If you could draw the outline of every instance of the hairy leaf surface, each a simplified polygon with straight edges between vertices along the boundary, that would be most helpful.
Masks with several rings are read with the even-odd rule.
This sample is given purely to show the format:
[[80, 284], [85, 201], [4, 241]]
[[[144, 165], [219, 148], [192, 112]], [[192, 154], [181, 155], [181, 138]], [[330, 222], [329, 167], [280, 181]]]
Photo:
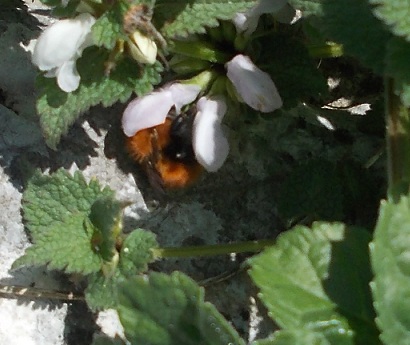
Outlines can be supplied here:
[[[369, 286], [371, 275], [368, 253], [369, 233], [360, 228], [347, 228], [341, 223], [314, 223], [312, 229], [301, 226], [296, 227], [280, 236], [277, 244], [250, 260], [251, 268], [250, 275], [261, 291], [259, 296], [268, 309], [271, 317], [285, 330], [292, 330], [310, 329], [327, 325], [332, 332], [324, 332], [326, 339], [332, 344], [339, 344], [334, 337], [336, 331], [347, 345], [354, 335], [356, 344], [378, 344], [378, 332], [374, 323], [374, 313]], [[332, 329], [333, 324], [337, 329]]]
[[371, 286], [372, 288], [377, 314], [377, 323], [381, 331], [381, 340], [386, 344], [404, 345], [410, 343], [410, 321], [409, 317], [410, 303], [409, 297], [410, 287], [410, 203], [409, 197], [402, 197], [400, 201], [396, 204], [390, 201], [383, 201], [381, 205], [379, 217], [374, 236], [374, 240], [371, 244], [371, 257], [372, 265], [375, 276]]
[[212, 304], [204, 301], [204, 290], [188, 277], [180, 272], [175, 272], [169, 276], [161, 273], [152, 273], [146, 277], [137, 277], [126, 282], [122, 287], [119, 293], [119, 303], [118, 311], [128, 340], [133, 344], [196, 345], [200, 344], [219, 345], [234, 344], [241, 345], [245, 344], [234, 329], [218, 312]]

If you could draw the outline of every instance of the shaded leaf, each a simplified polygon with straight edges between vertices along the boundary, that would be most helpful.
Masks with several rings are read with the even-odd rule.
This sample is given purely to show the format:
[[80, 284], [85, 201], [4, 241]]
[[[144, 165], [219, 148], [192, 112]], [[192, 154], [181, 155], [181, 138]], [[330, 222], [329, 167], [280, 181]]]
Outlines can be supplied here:
[[106, 196], [97, 199], [91, 207], [89, 218], [90, 223], [89, 224], [92, 229], [93, 234], [92, 237], [92, 241], [95, 251], [98, 252], [101, 257], [104, 261], [110, 261], [116, 252], [116, 243], [118, 235], [122, 232], [122, 224], [123, 210], [125, 206], [124, 204], [114, 199], [113, 196]]
[[410, 68], [408, 62], [410, 58], [410, 43], [406, 41], [402, 38], [395, 37], [390, 40], [387, 48], [386, 67], [386, 71], [388, 75], [394, 78], [395, 90], [399, 95], [400, 93], [401, 100], [406, 107], [410, 107]]
[[308, 14], [315, 14], [318, 18], [316, 24], [321, 31], [331, 40], [343, 44], [346, 55], [351, 55], [357, 58], [364, 64], [379, 73], [383, 73], [384, 69], [384, 57], [386, 53], [386, 45], [390, 35], [384, 24], [373, 15], [372, 7], [367, 0], [346, 0], [342, 1], [336, 0], [306, 1], [298, 0], [292, 0], [291, 2], [295, 7], [308, 10]]
[[91, 275], [88, 279], [88, 285], [84, 292], [86, 301], [88, 306], [91, 310], [96, 311], [106, 309], [115, 308], [118, 303], [118, 285], [125, 281], [125, 277], [121, 273], [119, 269], [117, 269], [108, 277], [101, 272]]
[[341, 181], [335, 164], [327, 161], [317, 159], [313, 159], [295, 169], [287, 178], [283, 184], [278, 202], [278, 209], [281, 215], [284, 219], [293, 221], [302, 217], [306, 217], [316, 220], [320, 219], [327, 220], [341, 220], [343, 215], [343, 197]]
[[121, 322], [124, 328], [127, 339], [134, 344], [201, 345], [199, 344], [225, 345], [230, 343], [240, 345], [245, 343], [227, 321], [220, 315], [212, 304], [204, 301], [204, 292], [195, 282], [180, 272], [175, 272], [169, 276], [161, 273], [153, 273], [146, 277], [137, 277], [126, 282], [122, 287], [119, 293], [119, 305], [118, 310]]
[[[295, 39], [289, 34], [278, 33], [273, 35], [265, 35], [258, 41], [262, 49], [259, 59], [265, 65], [264, 70], [270, 74], [284, 102], [284, 108], [287, 109], [293, 108], [298, 105], [302, 101], [313, 97], [318, 98], [327, 94], [327, 85], [326, 80], [319, 69], [317, 68], [317, 64], [311, 57], [308, 51], [303, 43]], [[303, 77], [303, 82], [297, 82]]]

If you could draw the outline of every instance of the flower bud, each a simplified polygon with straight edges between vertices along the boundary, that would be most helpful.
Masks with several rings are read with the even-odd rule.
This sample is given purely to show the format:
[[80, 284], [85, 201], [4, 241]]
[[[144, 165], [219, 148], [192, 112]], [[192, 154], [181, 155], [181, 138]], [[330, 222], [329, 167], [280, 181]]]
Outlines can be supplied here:
[[157, 52], [157, 46], [155, 42], [140, 32], [136, 31], [130, 35], [130, 39], [128, 43], [129, 52], [134, 59], [139, 62], [145, 64], [154, 64], [156, 60]]

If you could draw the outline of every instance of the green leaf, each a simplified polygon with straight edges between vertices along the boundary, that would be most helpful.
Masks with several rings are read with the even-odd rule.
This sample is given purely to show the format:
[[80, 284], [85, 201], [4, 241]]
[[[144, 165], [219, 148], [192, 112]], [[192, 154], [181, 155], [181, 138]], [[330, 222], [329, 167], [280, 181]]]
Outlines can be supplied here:
[[151, 232], [140, 229], [136, 229], [127, 236], [123, 244], [120, 255], [120, 269], [123, 275], [127, 277], [131, 277], [139, 273], [147, 271], [147, 264], [153, 262], [155, 258], [151, 249], [157, 248], [158, 246], [155, 235]]
[[160, 81], [160, 73], [162, 66], [158, 63], [152, 66], [145, 65], [143, 69], [139, 68], [137, 64], [128, 59], [121, 60], [109, 76], [104, 76], [105, 64], [109, 57], [107, 52], [92, 47], [85, 50], [82, 57], [76, 62], [81, 78], [81, 83], [78, 89], [71, 93], [65, 93], [58, 88], [55, 79], [40, 77], [38, 85], [40, 93], [37, 103], [37, 110], [40, 116], [40, 121], [47, 144], [54, 149], [62, 136], [81, 114], [93, 106], [101, 103], [105, 108], [118, 101], [126, 102], [134, 91], [138, 95], [142, 95], [151, 90], [153, 86]]
[[94, 42], [97, 46], [103, 46], [109, 50], [113, 49], [116, 43], [117, 39], [127, 39], [122, 29], [123, 17], [124, 13], [123, 8], [123, 4], [120, 2], [116, 2], [108, 11], [104, 12], [102, 16], [96, 21], [92, 27], [92, 30]]
[[369, 286], [371, 275], [368, 253], [369, 233], [361, 228], [348, 228], [339, 223], [318, 223], [313, 223], [312, 230], [300, 225], [279, 236], [277, 244], [250, 260], [251, 267], [250, 274], [253, 280], [260, 289], [260, 298], [269, 310], [269, 314], [279, 326], [286, 330], [309, 329], [327, 325], [331, 331], [323, 333], [332, 344], [341, 344], [334, 341], [334, 330], [331, 325], [337, 325], [337, 332], [346, 343], [350, 343], [354, 334], [356, 344], [378, 344], [378, 332], [374, 323], [375, 318]]
[[118, 305], [118, 285], [126, 280], [125, 278], [118, 269], [114, 273], [109, 276], [104, 275], [101, 271], [92, 275], [88, 278], [88, 285], [84, 292], [86, 301], [89, 308], [95, 312], [100, 310], [114, 308]]
[[189, 345], [210, 344], [208, 345], [229, 344], [244, 345], [245, 343], [231, 326], [218, 312], [212, 304], [204, 301], [204, 291], [192, 280], [180, 272], [175, 272], [169, 276], [161, 273], [153, 273], [146, 277], [137, 277], [126, 282], [122, 287], [119, 293], [119, 305], [118, 310], [121, 322], [124, 328], [127, 339], [133, 344], [170, 345]]
[[386, 70], [387, 74], [393, 77], [395, 86], [395, 91], [400, 94], [401, 100], [406, 107], [410, 107], [410, 68], [408, 62], [410, 58], [410, 43], [406, 41], [402, 38], [394, 37], [389, 42], [388, 47], [387, 45]]
[[47, 265], [47, 269], [53, 269], [64, 270], [68, 273], [80, 273], [84, 275], [99, 271], [101, 268], [100, 256], [92, 251], [90, 245], [91, 239], [91, 235], [86, 232], [83, 225], [84, 219], [84, 215], [80, 214], [70, 216], [61, 224], [56, 223], [49, 227], [47, 231], [40, 232], [36, 235], [34, 244], [26, 250], [25, 254], [14, 263], [14, 267], [24, 265], [31, 265], [38, 266]]
[[218, 20], [231, 20], [237, 12], [244, 12], [256, 4], [256, 0], [234, 0], [230, 1], [218, 0], [199, 0], [194, 2], [185, 0], [175, 0], [171, 2], [166, 0], [156, 0], [155, 11], [153, 21], [156, 26], [163, 35], [168, 38], [184, 37], [190, 34], [200, 33], [204, 33], [206, 27], [216, 27], [219, 25]]
[[410, 38], [410, 3], [406, 0], [369, 0], [370, 4], [376, 5], [373, 9], [374, 15], [391, 27], [393, 33], [399, 36], [404, 36], [409, 42]]
[[64, 269], [69, 272], [78, 272], [86, 274], [97, 271], [101, 268], [100, 257], [92, 250], [91, 243], [92, 234], [85, 225], [84, 221], [94, 202], [101, 196], [112, 196], [113, 192], [109, 188], [102, 189], [97, 181], [93, 179], [88, 185], [81, 173], [77, 172], [72, 176], [63, 168], [50, 176], [36, 174], [29, 182], [23, 196], [23, 211], [25, 223], [33, 241], [33, 246], [27, 249], [26, 254], [16, 262], [14, 266], [23, 264], [42, 265], [48, 264], [50, 268]]
[[69, 174], [66, 170], [61, 169], [49, 176], [37, 174], [30, 180], [26, 189], [23, 195], [23, 213], [27, 228], [34, 239], [37, 235], [48, 230], [51, 226], [63, 224], [65, 220], [77, 214], [86, 216], [95, 200], [101, 196], [109, 196], [113, 195], [113, 191], [108, 188], [102, 189], [97, 180], [91, 180], [89, 185], [79, 171], [75, 172], [73, 176]]
[[90, 225], [93, 231], [92, 242], [93, 242], [94, 250], [99, 253], [99, 254], [104, 261], [110, 261], [116, 252], [116, 243], [118, 235], [122, 232], [122, 222], [123, 210], [125, 206], [123, 203], [117, 201], [111, 196], [106, 196], [97, 199], [91, 207], [89, 217]]
[[131, 232], [125, 239], [122, 245], [119, 257], [119, 261], [115, 271], [110, 276], [104, 275], [101, 271], [89, 278], [89, 285], [85, 291], [85, 295], [88, 306], [94, 311], [104, 309], [112, 308], [116, 307], [118, 298], [118, 285], [127, 279], [133, 277], [142, 272], [146, 271], [149, 263], [154, 261], [154, 257], [151, 249], [158, 247], [154, 233], [138, 229]]
[[404, 345], [410, 343], [410, 278], [410, 238], [409, 234], [410, 224], [410, 202], [408, 197], [402, 197], [398, 203], [396, 204], [391, 201], [383, 201], [381, 205], [379, 217], [374, 236], [374, 241], [370, 244], [372, 265], [375, 277], [371, 285], [375, 303], [375, 308], [378, 314], [376, 321], [381, 331], [381, 340], [386, 344]]
[[254, 345], [305, 345], [309, 344], [322, 345], [329, 345], [333, 344], [338, 345], [353, 345], [354, 343], [352, 337], [340, 332], [340, 325], [334, 322], [326, 324], [320, 323], [310, 325], [305, 329], [280, 330], [275, 332], [271, 338], [260, 340], [251, 344]]
[[367, 0], [322, 0], [322, 8], [319, 22], [320, 28], [328, 37], [328, 38], [344, 45], [344, 52], [357, 58], [368, 67], [372, 68], [378, 73], [383, 73], [384, 69], [384, 59], [386, 51], [386, 45], [390, 35], [384, 24], [373, 15], [371, 7]]
[[285, 220], [292, 221], [305, 217], [316, 220], [320, 219], [327, 220], [341, 220], [343, 215], [343, 194], [341, 182], [336, 165], [327, 161], [317, 159], [313, 159], [295, 169], [287, 178], [282, 186], [278, 202], [278, 209], [280, 214]]

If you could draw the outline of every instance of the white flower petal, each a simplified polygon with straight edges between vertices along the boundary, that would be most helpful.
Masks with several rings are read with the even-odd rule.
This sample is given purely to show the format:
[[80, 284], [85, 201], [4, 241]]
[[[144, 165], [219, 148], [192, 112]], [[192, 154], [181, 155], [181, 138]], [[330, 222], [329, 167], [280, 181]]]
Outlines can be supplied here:
[[137, 132], [143, 129], [152, 127], [160, 124], [164, 122], [173, 104], [172, 93], [167, 89], [166, 89], [137, 98], [131, 102], [129, 104], [125, 110], [122, 119], [122, 124], [124, 132], [129, 138]]
[[249, 57], [242, 55], [237, 55], [230, 61], [226, 65], [228, 77], [243, 100], [247, 104], [256, 110], [263, 112], [271, 112], [281, 107], [283, 103], [276, 87], [269, 74], [261, 70], [253, 64]]
[[187, 104], [191, 103], [195, 100], [199, 93], [201, 89], [200, 85], [194, 84], [187, 84], [175, 83], [169, 86], [169, 90], [172, 94], [173, 101], [178, 115], [182, 107]]
[[43, 32], [38, 39], [33, 53], [32, 60], [41, 70], [48, 70], [60, 66], [67, 61], [71, 60], [75, 57], [81, 55], [82, 50], [80, 49], [88, 37], [92, 26], [96, 20], [89, 14], [83, 13], [73, 19], [61, 20], [55, 23], [46, 29]]
[[74, 91], [78, 88], [80, 81], [80, 76], [76, 68], [76, 64], [75, 60], [71, 60], [66, 62], [58, 69], [57, 74], [57, 83], [60, 89], [68, 93]]
[[208, 171], [211, 172], [217, 171], [223, 164], [226, 159], [229, 152], [229, 145], [227, 139], [224, 134], [221, 126], [221, 122], [227, 109], [226, 102], [222, 99], [210, 99], [203, 97], [197, 103], [198, 114], [196, 114], [193, 127], [193, 147], [197, 161]]

